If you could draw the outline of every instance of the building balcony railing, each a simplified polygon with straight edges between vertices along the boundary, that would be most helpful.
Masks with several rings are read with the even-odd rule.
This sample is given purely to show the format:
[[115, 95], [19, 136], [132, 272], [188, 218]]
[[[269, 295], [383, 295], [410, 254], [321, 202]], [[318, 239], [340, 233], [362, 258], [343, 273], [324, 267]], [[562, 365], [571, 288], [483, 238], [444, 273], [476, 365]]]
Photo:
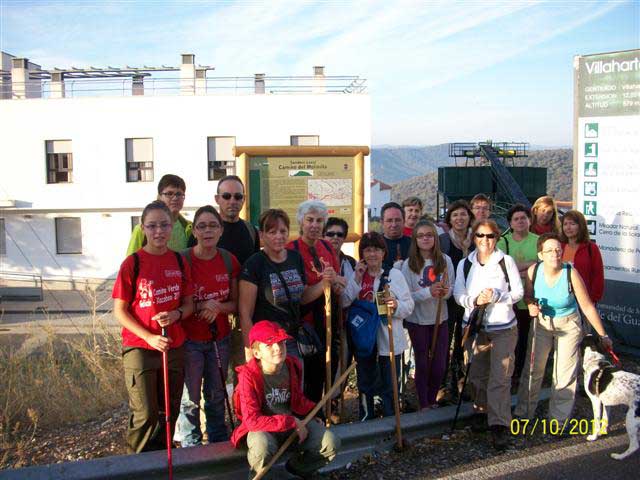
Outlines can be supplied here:
[[245, 95], [268, 94], [276, 95], [315, 94], [362, 94], [367, 92], [366, 80], [358, 76], [264, 76], [259, 74], [253, 77], [235, 77], [179, 78], [157, 77], [134, 78], [128, 77], [79, 79], [67, 78], [58, 82], [47, 79], [33, 79], [21, 83], [13, 82], [5, 77], [0, 84], [0, 99], [101, 97], [195, 95]]

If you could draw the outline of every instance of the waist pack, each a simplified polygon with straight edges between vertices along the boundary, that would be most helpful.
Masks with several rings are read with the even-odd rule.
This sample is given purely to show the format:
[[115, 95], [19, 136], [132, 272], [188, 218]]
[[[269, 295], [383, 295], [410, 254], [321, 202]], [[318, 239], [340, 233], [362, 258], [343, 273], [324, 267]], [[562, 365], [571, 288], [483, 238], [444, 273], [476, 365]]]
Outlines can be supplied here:
[[356, 356], [361, 357], [370, 356], [373, 352], [376, 345], [376, 340], [377, 330], [380, 323], [381, 319], [378, 313], [376, 304], [365, 300], [355, 300], [350, 307], [347, 322], [348, 327], [355, 350]]

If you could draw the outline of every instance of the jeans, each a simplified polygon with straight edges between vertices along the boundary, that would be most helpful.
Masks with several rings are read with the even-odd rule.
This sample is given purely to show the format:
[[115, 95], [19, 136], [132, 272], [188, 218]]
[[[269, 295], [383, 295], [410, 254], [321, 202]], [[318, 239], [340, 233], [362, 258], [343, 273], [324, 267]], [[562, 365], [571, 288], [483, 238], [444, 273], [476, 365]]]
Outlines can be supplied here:
[[[391, 364], [389, 356], [379, 356], [376, 349], [369, 357], [356, 357], [358, 362], [356, 367], [358, 388], [360, 396], [359, 407], [359, 417], [360, 421], [370, 420], [374, 418], [374, 403], [373, 396], [379, 392], [383, 402], [383, 416], [389, 416], [394, 415], [393, 392], [391, 380]], [[396, 376], [396, 380], [400, 385], [401, 363], [401, 355], [395, 355]], [[380, 378], [381, 390], [377, 392], [376, 378]]]
[[[202, 441], [202, 432], [200, 424], [200, 409], [201, 391], [204, 398], [204, 411], [208, 438], [210, 443], [229, 440], [229, 436], [225, 420], [225, 398], [226, 380], [230, 351], [230, 337], [228, 336], [216, 342], [185, 341], [185, 380], [178, 421], [179, 438], [183, 447], [199, 445]], [[216, 343], [218, 350], [224, 382], [222, 381], [216, 353]]]

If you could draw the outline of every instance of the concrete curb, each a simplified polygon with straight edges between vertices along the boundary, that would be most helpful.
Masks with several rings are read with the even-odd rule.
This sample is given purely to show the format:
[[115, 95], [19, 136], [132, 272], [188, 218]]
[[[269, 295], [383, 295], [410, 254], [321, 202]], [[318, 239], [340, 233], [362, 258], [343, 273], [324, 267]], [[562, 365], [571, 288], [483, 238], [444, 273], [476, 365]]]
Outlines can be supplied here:
[[[132, 455], [121, 455], [90, 460], [10, 470], [0, 472], [0, 480], [76, 480], [163, 479], [167, 478], [166, 461], [166, 450]], [[213, 475], [219, 480], [246, 478], [248, 473], [248, 466], [246, 460], [246, 451], [233, 448], [228, 441], [203, 446], [173, 450], [174, 477], [178, 479], [200, 479], [209, 478]], [[383, 419], [332, 426], [332, 430], [342, 439], [342, 448], [338, 456], [324, 471], [336, 470], [343, 467], [370, 452], [388, 450], [395, 444], [395, 421], [392, 416]], [[401, 423], [404, 437], [409, 440], [431, 434], [448, 432], [456, 409], [455, 405], [432, 410], [401, 415]], [[461, 408], [459, 419], [469, 418], [473, 412], [471, 403], [464, 403]], [[282, 461], [275, 469], [282, 473], [282, 478], [287, 478]], [[541, 401], [549, 398], [549, 391], [546, 389], [541, 392]], [[515, 395], [511, 403], [515, 405]]]

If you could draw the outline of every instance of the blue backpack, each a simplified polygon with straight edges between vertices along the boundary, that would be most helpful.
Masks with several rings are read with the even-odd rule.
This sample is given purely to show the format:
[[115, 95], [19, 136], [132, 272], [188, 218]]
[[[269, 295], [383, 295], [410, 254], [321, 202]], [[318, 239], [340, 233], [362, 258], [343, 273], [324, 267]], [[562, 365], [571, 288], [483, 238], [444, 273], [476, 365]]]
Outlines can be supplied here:
[[[357, 299], [350, 305], [347, 321], [348, 328], [355, 350], [357, 357], [366, 357], [372, 354], [376, 345], [376, 338], [378, 326], [385, 319], [379, 315], [376, 303], [363, 300]], [[389, 269], [384, 269], [378, 290], [379, 292], [383, 290], [385, 285], [389, 283]]]

